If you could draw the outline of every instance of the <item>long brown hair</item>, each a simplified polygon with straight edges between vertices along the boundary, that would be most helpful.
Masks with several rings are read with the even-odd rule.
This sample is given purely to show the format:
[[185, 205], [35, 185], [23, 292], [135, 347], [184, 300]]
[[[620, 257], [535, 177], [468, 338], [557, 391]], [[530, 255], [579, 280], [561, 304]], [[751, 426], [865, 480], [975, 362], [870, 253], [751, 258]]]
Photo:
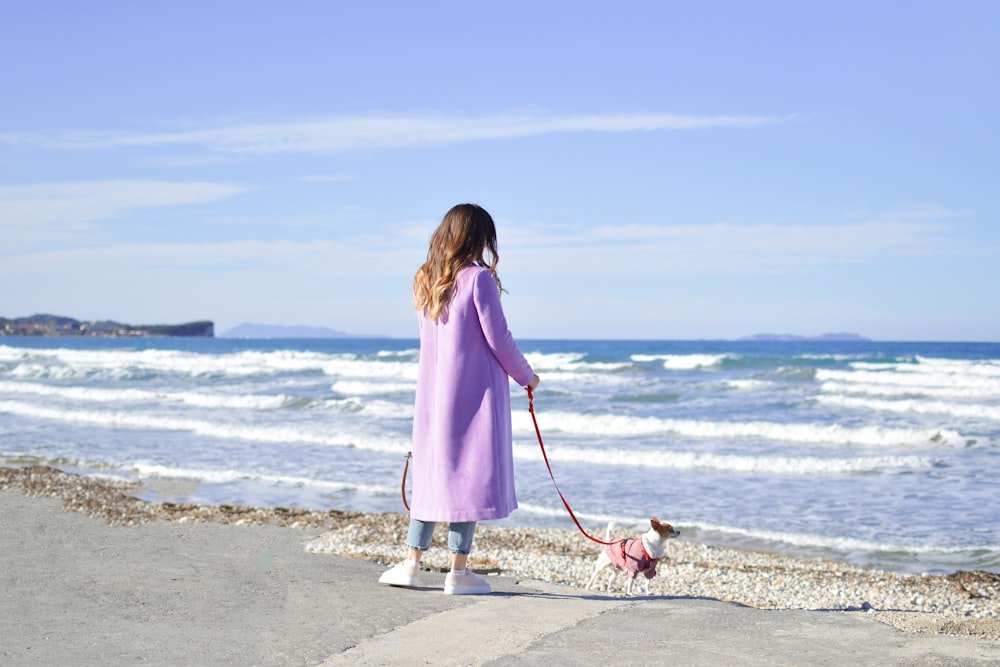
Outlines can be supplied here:
[[486, 210], [475, 204], [459, 204], [450, 209], [432, 236], [426, 261], [416, 273], [413, 288], [417, 311], [424, 311], [429, 319], [438, 320], [444, 314], [451, 299], [460, 269], [473, 264], [488, 268], [497, 284], [498, 290], [503, 291], [501, 282], [496, 272], [498, 260], [496, 231], [493, 219]]

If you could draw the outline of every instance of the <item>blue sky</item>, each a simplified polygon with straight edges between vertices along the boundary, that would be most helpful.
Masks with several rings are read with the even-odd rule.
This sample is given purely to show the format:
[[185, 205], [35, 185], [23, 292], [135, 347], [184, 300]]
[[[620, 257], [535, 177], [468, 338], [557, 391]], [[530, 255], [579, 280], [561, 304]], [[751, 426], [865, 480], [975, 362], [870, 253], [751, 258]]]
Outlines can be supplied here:
[[220, 333], [243, 322], [324, 326], [358, 334], [417, 335], [409, 285], [435, 225], [452, 204], [471, 200], [485, 206], [497, 220], [507, 316], [517, 338], [735, 338], [761, 332], [809, 334], [850, 331], [880, 340], [1000, 340], [1000, 143], [997, 133], [1000, 2], [779, 1], [653, 2], [213, 2], [47, 2], [6, 4], [0, 38], [0, 317], [40, 312], [139, 323], [213, 319]]

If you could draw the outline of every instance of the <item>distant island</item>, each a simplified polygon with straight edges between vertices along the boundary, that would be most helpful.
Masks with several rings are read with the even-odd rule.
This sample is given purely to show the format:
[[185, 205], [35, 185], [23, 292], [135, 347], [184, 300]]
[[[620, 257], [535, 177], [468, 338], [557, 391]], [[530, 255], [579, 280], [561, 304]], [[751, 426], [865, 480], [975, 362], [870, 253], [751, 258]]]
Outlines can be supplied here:
[[826, 333], [816, 336], [807, 336], [788, 334], [756, 334], [742, 338], [741, 340], [750, 341], [810, 341], [833, 342], [870, 342], [870, 339], [864, 337], [854, 333]]
[[57, 337], [78, 336], [103, 337], [214, 337], [214, 323], [210, 321], [197, 321], [174, 325], [160, 324], [150, 324], [134, 325], [107, 320], [103, 321], [81, 321], [69, 317], [46, 314], [37, 314], [29, 317], [9, 319], [0, 317], [0, 336], [53, 336]]
[[371, 336], [354, 334], [319, 326], [295, 326], [260, 324], [245, 322], [223, 333], [219, 337], [232, 338], [309, 338], [313, 339], [332, 338], [381, 338], [381, 336]]

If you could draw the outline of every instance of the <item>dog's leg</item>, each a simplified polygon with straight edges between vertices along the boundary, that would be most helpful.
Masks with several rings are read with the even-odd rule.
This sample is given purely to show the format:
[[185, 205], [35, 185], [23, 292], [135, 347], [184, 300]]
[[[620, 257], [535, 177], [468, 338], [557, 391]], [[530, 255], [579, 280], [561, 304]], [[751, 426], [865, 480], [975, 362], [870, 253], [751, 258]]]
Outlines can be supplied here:
[[602, 550], [594, 566], [594, 569], [591, 577], [586, 587], [587, 591], [591, 588], [596, 581], [601, 571], [611, 564], [610, 560], [603, 550]]
[[602, 568], [595, 566], [595, 569], [592, 574], [586, 586], [586, 590], [590, 590], [595, 582]]
[[625, 593], [626, 596], [631, 596], [633, 587], [635, 580], [633, 577], [629, 577]]
[[[602, 568], [612, 565], [611, 557], [607, 555], [606, 551], [602, 549], [599, 560], [599, 562], [603, 562]], [[613, 566], [607, 582], [606, 592], [610, 593], [611, 591], [613, 582], [617, 572]], [[605, 542], [611, 542], [611, 535], [614, 525], [614, 521], [609, 521], [605, 530]], [[598, 575], [595, 571], [594, 578]]]

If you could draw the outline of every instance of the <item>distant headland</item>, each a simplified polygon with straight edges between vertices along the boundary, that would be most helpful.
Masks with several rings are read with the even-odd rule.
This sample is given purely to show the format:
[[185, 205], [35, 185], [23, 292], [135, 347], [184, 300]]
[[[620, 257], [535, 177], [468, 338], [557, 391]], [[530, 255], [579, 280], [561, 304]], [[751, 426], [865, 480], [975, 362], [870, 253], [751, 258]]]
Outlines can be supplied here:
[[79, 336], [102, 337], [214, 337], [214, 323], [210, 321], [197, 321], [174, 325], [160, 324], [138, 325], [126, 324], [108, 320], [102, 321], [82, 321], [68, 317], [45, 314], [37, 314], [29, 317], [9, 319], [0, 317], [0, 336], [51, 336], [60, 337]]
[[854, 333], [826, 333], [816, 336], [807, 336], [788, 334], [756, 334], [744, 337], [740, 340], [753, 341], [810, 341], [833, 342], [870, 342], [870, 339], [864, 337]]

